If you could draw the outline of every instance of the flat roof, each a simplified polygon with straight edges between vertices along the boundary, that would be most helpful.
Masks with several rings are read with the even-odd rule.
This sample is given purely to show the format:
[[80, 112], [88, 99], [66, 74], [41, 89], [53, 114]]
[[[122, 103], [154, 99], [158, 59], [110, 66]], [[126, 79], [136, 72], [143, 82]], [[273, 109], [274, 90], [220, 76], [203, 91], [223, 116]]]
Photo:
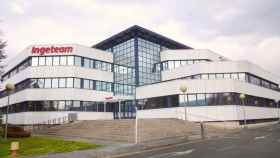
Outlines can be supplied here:
[[98, 43], [92, 46], [94, 48], [105, 50], [123, 42], [124, 42], [134, 37], [139, 37], [152, 42], [162, 45], [170, 49], [192, 49], [191, 47], [175, 41], [167, 37], [161, 35], [152, 31], [148, 30], [137, 25], [135, 25], [119, 33], [114, 35], [109, 38]]

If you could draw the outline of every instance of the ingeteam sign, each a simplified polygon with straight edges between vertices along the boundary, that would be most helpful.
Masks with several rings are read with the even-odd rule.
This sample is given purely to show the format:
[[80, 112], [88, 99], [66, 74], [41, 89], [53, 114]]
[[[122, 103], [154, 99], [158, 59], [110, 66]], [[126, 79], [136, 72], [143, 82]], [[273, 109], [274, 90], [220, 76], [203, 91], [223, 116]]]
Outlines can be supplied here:
[[32, 47], [32, 49], [31, 53], [34, 55], [51, 55], [66, 54], [73, 52], [73, 47], [67, 46], [69, 47], [60, 47], [53, 46], [49, 47]]

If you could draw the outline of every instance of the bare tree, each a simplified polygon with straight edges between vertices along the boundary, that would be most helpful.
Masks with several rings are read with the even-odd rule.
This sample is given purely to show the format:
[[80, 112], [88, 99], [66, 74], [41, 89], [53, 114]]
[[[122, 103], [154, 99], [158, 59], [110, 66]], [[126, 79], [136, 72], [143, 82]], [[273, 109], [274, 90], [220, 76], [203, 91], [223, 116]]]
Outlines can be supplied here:
[[[7, 46], [7, 42], [2, 40], [1, 38], [0, 40], [0, 76], [3, 74], [4, 70], [3, 60], [6, 59], [7, 55], [6, 57], [5, 49], [3, 49]], [[1, 31], [0, 34], [1, 36]]]

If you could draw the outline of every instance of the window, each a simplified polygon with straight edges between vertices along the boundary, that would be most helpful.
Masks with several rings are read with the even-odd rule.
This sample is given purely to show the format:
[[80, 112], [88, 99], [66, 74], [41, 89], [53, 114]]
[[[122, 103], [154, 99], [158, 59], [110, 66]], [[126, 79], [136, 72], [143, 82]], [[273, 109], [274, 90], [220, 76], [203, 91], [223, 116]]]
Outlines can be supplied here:
[[54, 79], [52, 79], [52, 88], [58, 88], [58, 79], [56, 78]]
[[51, 88], [51, 79], [47, 79], [49, 78], [45, 79], [45, 88]]
[[174, 61], [168, 61], [169, 69], [174, 69]]
[[237, 73], [233, 73], [232, 75], [231, 73], [231, 78], [235, 80], [238, 80], [238, 74]]
[[102, 66], [100, 61], [95, 61], [95, 68], [97, 69], [101, 69]]
[[84, 60], [84, 67], [86, 68], [90, 68], [90, 60], [86, 58]]
[[97, 91], [101, 91], [102, 90], [102, 86], [100, 81], [96, 81], [96, 89]]
[[75, 79], [71, 78], [67, 78], [67, 88], [73, 88], [73, 83], [74, 81], [73, 80]]
[[90, 89], [90, 81], [86, 79], [84, 79], [84, 83], [83, 86], [84, 84], [83, 88], [88, 89]]
[[91, 79], [89, 82], [89, 89], [93, 89], [93, 81]]
[[206, 105], [206, 103], [205, 94], [197, 94], [197, 104], [201, 106]]
[[39, 58], [37, 57], [32, 57], [32, 66], [38, 66], [38, 62]]
[[44, 88], [44, 79], [38, 79], [37, 84], [38, 84], [38, 88]]
[[180, 67], [180, 61], [174, 61], [174, 66], [175, 68]]
[[51, 57], [46, 57], [46, 65], [48, 66], [52, 66], [52, 62], [53, 58]]
[[180, 64], [183, 66], [187, 64], [187, 61], [180, 61]]
[[191, 65], [189, 64], [194, 64], [194, 61], [193, 60], [189, 60], [188, 59], [187, 64]]
[[249, 79], [250, 83], [257, 85], [261, 85], [261, 82], [259, 78], [258, 80], [258, 78], [253, 76], [249, 76]]
[[66, 65], [67, 63], [67, 57], [65, 56], [60, 56], [60, 65]]
[[224, 75], [222, 74], [216, 74], [216, 78], [219, 79], [223, 79], [224, 77]]
[[263, 87], [269, 88], [270, 87], [270, 83], [268, 81], [262, 80], [261, 82]]
[[168, 70], [169, 69], [168, 66], [168, 62], [164, 62], [163, 65], [163, 70]]
[[196, 95], [195, 94], [191, 94], [189, 95], [188, 96], [188, 105], [193, 106], [195, 106], [197, 104], [196, 101]]
[[81, 104], [81, 102], [79, 101], [73, 101], [73, 106], [71, 110], [77, 110], [75, 111], [80, 110]]
[[58, 56], [54, 56], [53, 59], [53, 64], [54, 66], [58, 66], [59, 64], [59, 57]]
[[30, 87], [33, 88], [39, 88], [37, 81], [37, 79], [31, 79], [30, 82]]
[[60, 78], [59, 81], [59, 88], [65, 88], [66, 86], [66, 78]]
[[74, 81], [74, 88], [81, 88], [81, 79], [77, 78], [75, 78]]
[[215, 95], [213, 94], [206, 94], [206, 101], [207, 105], [215, 105]]
[[73, 105], [72, 106], [72, 101], [66, 101], [65, 104], [65, 110], [68, 110], [66, 111], [70, 110]]
[[82, 58], [80, 57], [75, 56], [75, 61], [74, 61], [76, 66], [82, 66]]
[[65, 110], [65, 101], [59, 101], [58, 104], [58, 110], [61, 111]]
[[216, 75], [214, 74], [209, 74], [209, 79], [216, 79]]
[[239, 80], [246, 82], [244, 81], [246, 81], [246, 77], [245, 73], [241, 73], [237, 74], [239, 75]]
[[208, 80], [208, 74], [202, 74], [201, 78], [207, 80]]
[[226, 79], [230, 79], [231, 78], [231, 74], [224, 74], [224, 78]]
[[95, 64], [94, 60], [90, 60], [90, 68], [95, 68]]
[[74, 57], [72, 56], [67, 56], [67, 64], [71, 66], [74, 65]]

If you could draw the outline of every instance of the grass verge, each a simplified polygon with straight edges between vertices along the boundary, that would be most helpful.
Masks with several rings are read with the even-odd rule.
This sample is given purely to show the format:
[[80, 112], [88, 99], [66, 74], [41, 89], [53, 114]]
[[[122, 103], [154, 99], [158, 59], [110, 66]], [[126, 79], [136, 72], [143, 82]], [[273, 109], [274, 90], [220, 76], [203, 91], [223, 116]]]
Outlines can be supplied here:
[[2, 138], [0, 141], [0, 158], [9, 158], [9, 153], [10, 145], [12, 141], [18, 141], [20, 144], [20, 152], [19, 152], [21, 157], [29, 156], [44, 155], [44, 154], [57, 153], [69, 152], [79, 150], [94, 149], [100, 147], [99, 145], [91, 144], [84, 142], [74, 141], [70, 141], [61, 139], [37, 136], [33, 137], [27, 138], [12, 139], [9, 139], [5, 142]]

